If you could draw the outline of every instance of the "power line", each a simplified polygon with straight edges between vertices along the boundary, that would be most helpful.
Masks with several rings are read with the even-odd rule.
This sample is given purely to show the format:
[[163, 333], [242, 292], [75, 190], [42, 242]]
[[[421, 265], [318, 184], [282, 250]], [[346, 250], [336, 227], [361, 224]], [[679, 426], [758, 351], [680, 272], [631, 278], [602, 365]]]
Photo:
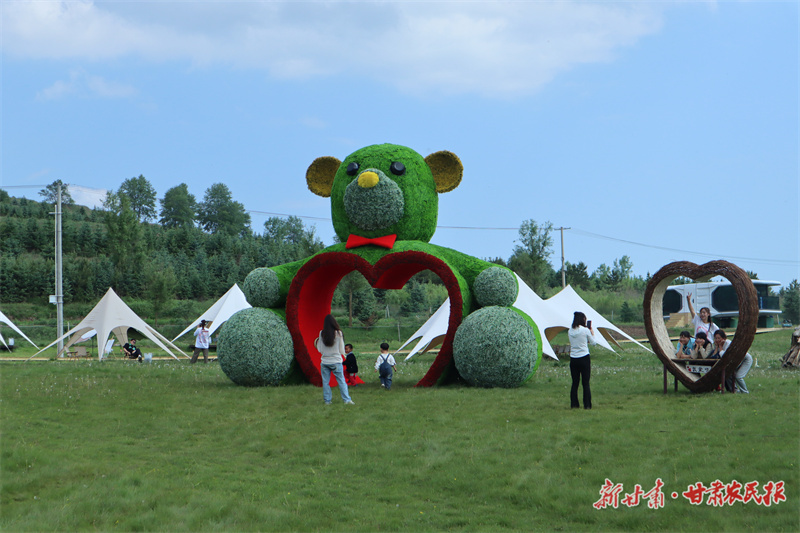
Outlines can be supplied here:
[[705, 252], [699, 252], [647, 244], [598, 234], [575, 228], [573, 228], [572, 232], [582, 235], [595, 238], [614, 241], [637, 246], [661, 250], [705, 257], [725, 257], [732, 259], [741, 260], [765, 264], [792, 266], [800, 265], [800, 261], [792, 260], [771, 259], [757, 258], [734, 256], [726, 254], [716, 254]]
[[[800, 261], [789, 260], [757, 258], [734, 256], [726, 254], [716, 254], [705, 252], [699, 252], [655, 245], [617, 238], [599, 234], [576, 228], [570, 228], [574, 233], [588, 237], [619, 242], [630, 245], [702, 257], [715, 258], [724, 257], [728, 259], [751, 262], [759, 264], [786, 266], [796, 266], [800, 265]], [[487, 227], [465, 226], [452, 226], [436, 225], [437, 229], [451, 229], [477, 231], [519, 231], [520, 227]], [[248, 210], [251, 213], [274, 216], [281, 216], [286, 217], [293, 216], [297, 218], [331, 222], [330, 218], [299, 215], [291, 215], [283, 213], [279, 213]]]
[[267, 215], [274, 216], [289, 217], [293, 217], [303, 219], [315, 220], [322, 221], [326, 221], [330, 222], [332, 220], [330, 218], [320, 217], [301, 215], [293, 215], [282, 213], [268, 212], [253, 210], [246, 210], [245, 211], [252, 214]]

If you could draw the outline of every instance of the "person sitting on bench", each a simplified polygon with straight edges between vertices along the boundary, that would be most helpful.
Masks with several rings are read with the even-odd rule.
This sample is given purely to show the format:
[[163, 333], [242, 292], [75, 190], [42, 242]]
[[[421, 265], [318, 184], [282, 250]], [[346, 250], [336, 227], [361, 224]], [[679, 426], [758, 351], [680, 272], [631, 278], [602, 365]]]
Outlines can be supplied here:
[[682, 331], [679, 336], [679, 340], [676, 346], [676, 357], [680, 359], [687, 359], [691, 357], [695, 342], [688, 331]]
[[705, 359], [709, 357], [712, 351], [713, 347], [712, 343], [709, 341], [705, 332], [699, 331], [696, 336], [694, 348], [693, 348], [691, 356], [692, 359]]

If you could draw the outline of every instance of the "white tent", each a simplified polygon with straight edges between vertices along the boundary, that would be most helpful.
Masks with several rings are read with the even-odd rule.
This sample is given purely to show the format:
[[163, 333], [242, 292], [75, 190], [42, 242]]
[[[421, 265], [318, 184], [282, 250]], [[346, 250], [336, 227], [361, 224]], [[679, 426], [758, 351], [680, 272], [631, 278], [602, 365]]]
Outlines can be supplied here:
[[512, 307], [519, 309], [527, 314], [538, 327], [543, 337], [541, 340], [543, 355], [559, 360], [550, 342], [561, 329], [559, 325], [565, 323], [572, 325], [572, 314], [553, 307], [535, 293], [516, 273], [518, 284], [518, 296]]
[[227, 292], [204, 313], [173, 339], [172, 343], [191, 330], [196, 328], [203, 319], [212, 324], [208, 331], [212, 334], [226, 321], [234, 314], [238, 311], [252, 307], [247, 301], [244, 294], [237, 284], [234, 284]]
[[450, 312], [450, 302], [448, 297], [435, 313], [401, 346], [395, 352], [395, 354], [416, 338], [421, 338], [413, 349], [405, 359], [406, 361], [417, 353], [422, 353], [442, 343], [446, 333], [448, 325]]
[[[38, 346], [25, 335], [5, 314], [0, 311], [0, 322], [4, 323], [20, 335], [26, 340], [38, 349]], [[0, 333], [0, 341], [8, 348], [5, 340]]]
[[[151, 327], [127, 306], [110, 287], [107, 292], [98, 303], [80, 323], [65, 334], [38, 352], [34, 356], [51, 347], [60, 341], [69, 337], [63, 348], [57, 355], [61, 355], [65, 351], [73, 344], [82, 340], [82, 337], [93, 329], [97, 330], [98, 346], [106, 345], [110, 335], [114, 334], [121, 345], [127, 342], [127, 328], [132, 328], [140, 332], [173, 357], [179, 359], [173, 352], [174, 350], [188, 358], [190, 356], [184, 353], [171, 342]], [[98, 354], [98, 358], [102, 358], [102, 354]]]
[[[614, 352], [609, 342], [619, 345], [609, 332], [613, 331], [632, 341], [636, 341], [604, 318], [592, 308], [569, 286], [546, 301], [541, 298], [517, 275], [519, 291], [517, 299], [512, 306], [524, 312], [535, 322], [543, 336], [541, 340], [543, 354], [557, 360], [558, 358], [550, 342], [558, 333], [571, 327], [574, 311], [582, 311], [593, 324], [593, 328], [601, 333], [597, 338], [598, 344]], [[400, 348], [401, 349], [415, 339], [421, 337], [419, 342], [406, 358], [407, 360], [417, 353], [421, 353], [441, 343], [447, 331], [450, 305], [448, 298], [432, 317], [411, 336]], [[637, 342], [643, 349], [649, 349]]]
[[[81, 336], [75, 343], [80, 343], [88, 340], [92, 338], [97, 335], [97, 330], [92, 329]], [[110, 354], [113, 350], [113, 345], [116, 339], [111, 339], [106, 342], [103, 354]], [[126, 330], [128, 328], [122, 328]]]
[[568, 329], [571, 325], [574, 311], [581, 311], [586, 315], [587, 319], [592, 321], [593, 328], [601, 333], [601, 337], [596, 339], [599, 344], [612, 351], [614, 350], [609, 343], [613, 343], [619, 347], [619, 344], [610, 333], [611, 331], [615, 332], [629, 340], [634, 342], [639, 346], [647, 351], [651, 351], [650, 349], [635, 340], [627, 334], [607, 320], [584, 301], [575, 291], [572, 287], [568, 285], [558, 293], [547, 300], [547, 303], [552, 307], [569, 313], [569, 322], [565, 323], [565, 327], [559, 328], [559, 330]]

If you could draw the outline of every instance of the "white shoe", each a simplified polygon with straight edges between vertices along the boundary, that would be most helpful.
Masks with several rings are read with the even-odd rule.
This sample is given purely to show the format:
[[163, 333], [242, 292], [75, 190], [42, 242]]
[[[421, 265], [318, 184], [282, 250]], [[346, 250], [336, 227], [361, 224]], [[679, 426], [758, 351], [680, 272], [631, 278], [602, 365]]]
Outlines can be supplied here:
[[345, 405], [354, 405], [354, 402], [351, 400], [344, 402]]

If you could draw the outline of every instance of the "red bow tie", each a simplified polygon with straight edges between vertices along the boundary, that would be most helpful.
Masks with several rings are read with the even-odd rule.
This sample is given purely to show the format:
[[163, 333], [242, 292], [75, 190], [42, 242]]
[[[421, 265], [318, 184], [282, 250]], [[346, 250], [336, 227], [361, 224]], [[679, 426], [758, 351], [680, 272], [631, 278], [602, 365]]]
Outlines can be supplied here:
[[350, 234], [346, 244], [346, 249], [348, 249], [368, 245], [374, 245], [390, 249], [392, 248], [397, 238], [396, 234], [387, 235], [375, 238], [371, 238], [363, 237], [358, 235]]

